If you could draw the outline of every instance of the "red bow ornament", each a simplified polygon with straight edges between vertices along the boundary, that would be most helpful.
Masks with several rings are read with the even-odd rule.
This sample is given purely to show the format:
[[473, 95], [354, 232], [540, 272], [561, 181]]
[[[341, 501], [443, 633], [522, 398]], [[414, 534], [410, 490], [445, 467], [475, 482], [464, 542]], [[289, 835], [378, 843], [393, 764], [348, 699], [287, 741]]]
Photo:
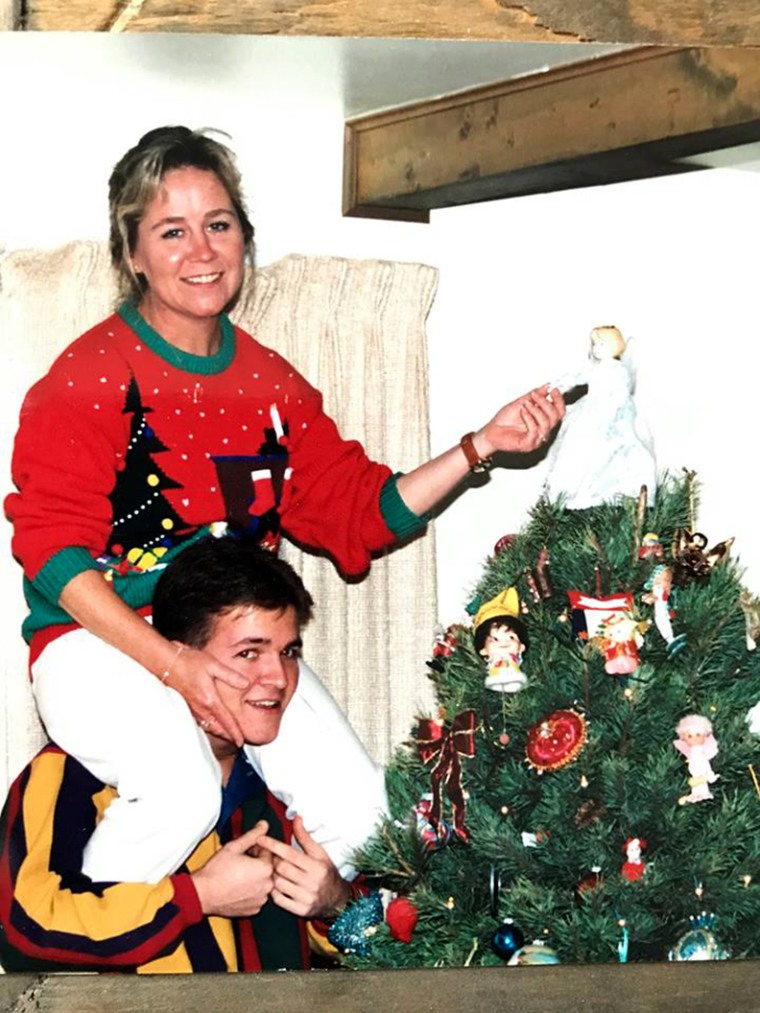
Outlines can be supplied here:
[[470, 709], [462, 712], [453, 719], [449, 729], [429, 719], [421, 719], [417, 732], [419, 754], [424, 764], [437, 757], [431, 772], [431, 781], [433, 800], [428, 819], [438, 833], [441, 826], [442, 795], [444, 787], [452, 805], [454, 831], [464, 842], [470, 839], [464, 822], [465, 812], [465, 801], [461, 781], [461, 756], [473, 757], [475, 753], [474, 733], [475, 729], [475, 711]]

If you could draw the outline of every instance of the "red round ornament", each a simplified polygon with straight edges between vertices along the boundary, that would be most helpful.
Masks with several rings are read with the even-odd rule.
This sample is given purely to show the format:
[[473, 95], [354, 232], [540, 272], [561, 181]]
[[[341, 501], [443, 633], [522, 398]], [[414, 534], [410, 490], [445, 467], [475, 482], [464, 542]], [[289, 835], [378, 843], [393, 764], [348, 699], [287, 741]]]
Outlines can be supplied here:
[[509, 550], [513, 547], [516, 535], [510, 534], [506, 534], [498, 540], [494, 547], [494, 554], [498, 555], [503, 552]]
[[572, 710], [558, 710], [553, 712], [530, 729], [527, 736], [526, 749], [527, 760], [532, 767], [542, 772], [558, 770], [577, 758], [586, 741], [587, 734], [585, 717]]

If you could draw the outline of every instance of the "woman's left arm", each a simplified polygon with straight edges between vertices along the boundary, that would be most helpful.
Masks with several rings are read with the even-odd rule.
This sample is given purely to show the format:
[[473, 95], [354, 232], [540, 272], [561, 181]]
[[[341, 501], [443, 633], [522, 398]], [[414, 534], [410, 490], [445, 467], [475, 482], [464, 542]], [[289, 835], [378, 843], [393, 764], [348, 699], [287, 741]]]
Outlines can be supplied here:
[[[564, 416], [565, 404], [560, 392], [545, 385], [531, 391], [505, 406], [488, 422], [472, 435], [472, 444], [479, 459], [486, 460], [496, 452], [527, 453], [543, 445]], [[470, 471], [470, 462], [459, 444], [397, 479], [397, 490], [407, 507], [415, 514], [422, 515], [435, 507]]]

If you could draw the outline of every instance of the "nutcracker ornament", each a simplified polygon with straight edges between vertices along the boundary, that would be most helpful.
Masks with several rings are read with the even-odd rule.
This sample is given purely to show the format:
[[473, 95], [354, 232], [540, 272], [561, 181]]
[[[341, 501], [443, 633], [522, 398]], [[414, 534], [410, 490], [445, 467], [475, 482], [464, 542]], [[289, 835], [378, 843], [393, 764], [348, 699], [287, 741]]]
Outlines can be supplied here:
[[474, 649], [486, 660], [488, 672], [484, 683], [487, 688], [499, 693], [516, 693], [523, 689], [528, 681], [521, 669], [523, 655], [530, 645], [526, 626], [518, 617], [520, 613], [520, 603], [518, 593], [514, 587], [509, 587], [479, 608], [473, 621]]
[[677, 636], [673, 633], [672, 620], [672, 613], [670, 603], [673, 584], [673, 572], [671, 567], [661, 563], [656, 565], [645, 585], [645, 592], [642, 596], [642, 601], [653, 606], [655, 625], [668, 646], [668, 653], [673, 656], [681, 651], [686, 644], [686, 635], [682, 633]]
[[658, 534], [653, 532], [647, 532], [642, 538], [637, 557], [641, 560], [653, 560], [660, 563], [664, 558], [664, 550]]
[[710, 762], [718, 752], [718, 744], [714, 736], [711, 722], [704, 716], [692, 714], [681, 719], [676, 729], [677, 738], [673, 743], [676, 749], [686, 757], [688, 766], [690, 793], [679, 798], [679, 805], [713, 799], [709, 786], [720, 778], [713, 770]]
[[435, 628], [431, 659], [428, 662], [428, 666], [435, 672], [442, 673], [445, 669], [445, 659], [449, 658], [456, 650], [459, 643], [457, 634], [466, 629], [458, 624], [454, 624], [445, 629], [440, 624]]

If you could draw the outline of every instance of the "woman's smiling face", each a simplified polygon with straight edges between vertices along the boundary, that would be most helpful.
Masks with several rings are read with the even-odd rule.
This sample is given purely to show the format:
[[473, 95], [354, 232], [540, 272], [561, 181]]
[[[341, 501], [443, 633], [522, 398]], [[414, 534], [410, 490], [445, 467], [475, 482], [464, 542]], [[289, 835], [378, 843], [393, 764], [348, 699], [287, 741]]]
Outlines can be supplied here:
[[213, 172], [192, 167], [169, 170], [138, 226], [135, 247], [131, 255], [133, 269], [144, 276], [148, 286], [140, 308], [158, 331], [170, 335], [183, 324], [218, 317], [239, 291], [243, 276], [244, 239], [240, 223], [225, 187]]

